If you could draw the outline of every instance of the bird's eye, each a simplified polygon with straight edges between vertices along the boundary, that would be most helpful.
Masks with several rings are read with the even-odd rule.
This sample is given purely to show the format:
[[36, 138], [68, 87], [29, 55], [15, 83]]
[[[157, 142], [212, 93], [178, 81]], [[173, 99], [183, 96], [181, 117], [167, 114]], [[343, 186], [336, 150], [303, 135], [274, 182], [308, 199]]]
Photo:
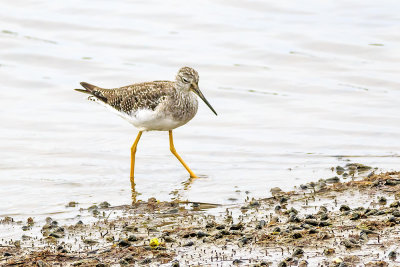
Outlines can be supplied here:
[[183, 77], [182, 76], [182, 81], [185, 83], [189, 83], [189, 80], [187, 78]]

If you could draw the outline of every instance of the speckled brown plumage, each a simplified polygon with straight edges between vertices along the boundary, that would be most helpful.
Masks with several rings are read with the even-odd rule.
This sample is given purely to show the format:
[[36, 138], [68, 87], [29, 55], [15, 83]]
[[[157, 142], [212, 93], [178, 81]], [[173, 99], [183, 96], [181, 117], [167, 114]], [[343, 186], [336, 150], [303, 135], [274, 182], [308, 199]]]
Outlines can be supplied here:
[[110, 89], [105, 89], [83, 82], [80, 84], [86, 89], [95, 97], [119, 111], [127, 113], [143, 108], [154, 110], [158, 105], [161, 102], [166, 99], [168, 92], [168, 88], [172, 87], [174, 86], [173, 82], [165, 81], [156, 81], [154, 82], [149, 82], [139, 83], [118, 88]]
[[111, 89], [105, 89], [82, 81], [81, 84], [85, 89], [74, 89], [78, 91], [90, 94], [89, 99], [102, 103], [111, 108], [134, 125], [141, 130], [170, 130], [180, 126], [186, 123], [193, 118], [197, 111], [198, 103], [196, 95], [200, 97], [212, 110], [216, 114], [211, 106], [204, 97], [198, 86], [199, 77], [197, 72], [193, 69], [188, 67], [184, 67], [179, 70], [175, 81], [158, 81], [138, 83], [122, 87]]

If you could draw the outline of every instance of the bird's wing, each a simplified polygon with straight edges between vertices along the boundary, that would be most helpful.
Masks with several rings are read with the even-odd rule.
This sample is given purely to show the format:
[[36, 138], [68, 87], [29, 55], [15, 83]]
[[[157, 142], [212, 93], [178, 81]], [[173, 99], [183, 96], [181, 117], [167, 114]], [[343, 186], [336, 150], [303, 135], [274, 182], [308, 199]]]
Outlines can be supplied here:
[[107, 104], [119, 111], [127, 113], [141, 109], [149, 109], [154, 110], [158, 105], [161, 102], [166, 99], [167, 93], [166, 87], [173, 86], [172, 82], [166, 81], [157, 81], [155, 82], [151, 82], [139, 83], [123, 87], [111, 89], [105, 89], [83, 82], [80, 84], [87, 90], [79, 89], [75, 89], [78, 91], [90, 94]]

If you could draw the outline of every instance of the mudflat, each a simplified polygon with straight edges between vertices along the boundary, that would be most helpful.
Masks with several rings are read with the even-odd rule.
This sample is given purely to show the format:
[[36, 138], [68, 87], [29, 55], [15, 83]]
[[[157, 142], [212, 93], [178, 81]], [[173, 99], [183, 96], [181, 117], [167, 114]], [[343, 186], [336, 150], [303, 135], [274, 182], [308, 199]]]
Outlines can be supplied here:
[[[89, 214], [96, 218], [96, 222], [59, 225], [57, 221], [47, 218], [45, 225], [38, 225], [29, 217], [26, 222], [16, 222], [10, 217], [3, 218], [1, 223], [14, 227], [31, 228], [40, 227], [41, 233], [36, 236], [22, 235], [21, 239], [4, 242], [0, 245], [0, 265], [55, 266], [111, 266], [128, 265], [209, 266], [231, 266], [235, 264], [245, 266], [345, 266], [398, 266], [397, 258], [400, 235], [400, 172], [388, 172], [376, 174], [375, 170], [361, 164], [351, 163], [343, 167], [339, 166], [333, 170], [340, 175], [306, 184], [287, 192], [277, 188], [271, 189], [272, 197], [256, 199], [249, 199], [241, 205], [233, 205], [221, 207], [212, 204], [174, 201], [170, 202], [161, 202], [153, 198], [130, 205], [112, 206], [106, 202], [81, 210], [82, 214]], [[211, 214], [212, 209], [226, 210]]]

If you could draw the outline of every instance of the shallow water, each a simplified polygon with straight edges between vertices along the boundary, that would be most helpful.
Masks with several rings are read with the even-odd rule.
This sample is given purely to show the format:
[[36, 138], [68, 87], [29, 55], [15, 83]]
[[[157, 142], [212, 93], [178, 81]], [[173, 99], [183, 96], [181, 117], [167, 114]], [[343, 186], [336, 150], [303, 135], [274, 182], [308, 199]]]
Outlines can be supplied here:
[[[0, 194], [1, 198], [0, 216], [26, 217], [32, 216], [39, 220], [47, 216], [58, 218], [69, 217], [80, 208], [106, 200], [115, 205], [129, 203], [131, 197], [129, 177], [130, 147], [137, 133], [133, 126], [72, 90], [85, 80], [103, 87], [115, 87], [141, 81], [173, 79], [178, 69], [185, 64], [194, 68], [200, 73], [200, 88], [219, 114], [215, 116], [202, 102], [196, 117], [188, 124], [174, 131], [176, 149], [200, 178], [185, 191], [183, 183], [189, 178], [185, 170], [169, 151], [167, 132], [150, 132], [143, 135], [138, 147], [136, 167], [136, 182], [140, 200], [152, 197], [163, 200], [172, 199], [176, 190], [182, 199], [224, 204], [243, 200], [246, 196], [255, 197], [267, 196], [271, 187], [279, 186], [284, 190], [311, 180], [333, 176], [330, 167], [344, 164], [349, 160], [378, 167], [383, 170], [398, 169], [400, 145], [399, 90], [400, 35], [399, 3], [394, 1], [351, 3], [347, 1], [279, 1], [251, 1], [219, 1], [135, 1], [58, 2], [54, 1], [3, 1], [0, 11], [0, 125]], [[64, 207], [70, 201], [79, 202], [81, 206], [66, 213]]]

